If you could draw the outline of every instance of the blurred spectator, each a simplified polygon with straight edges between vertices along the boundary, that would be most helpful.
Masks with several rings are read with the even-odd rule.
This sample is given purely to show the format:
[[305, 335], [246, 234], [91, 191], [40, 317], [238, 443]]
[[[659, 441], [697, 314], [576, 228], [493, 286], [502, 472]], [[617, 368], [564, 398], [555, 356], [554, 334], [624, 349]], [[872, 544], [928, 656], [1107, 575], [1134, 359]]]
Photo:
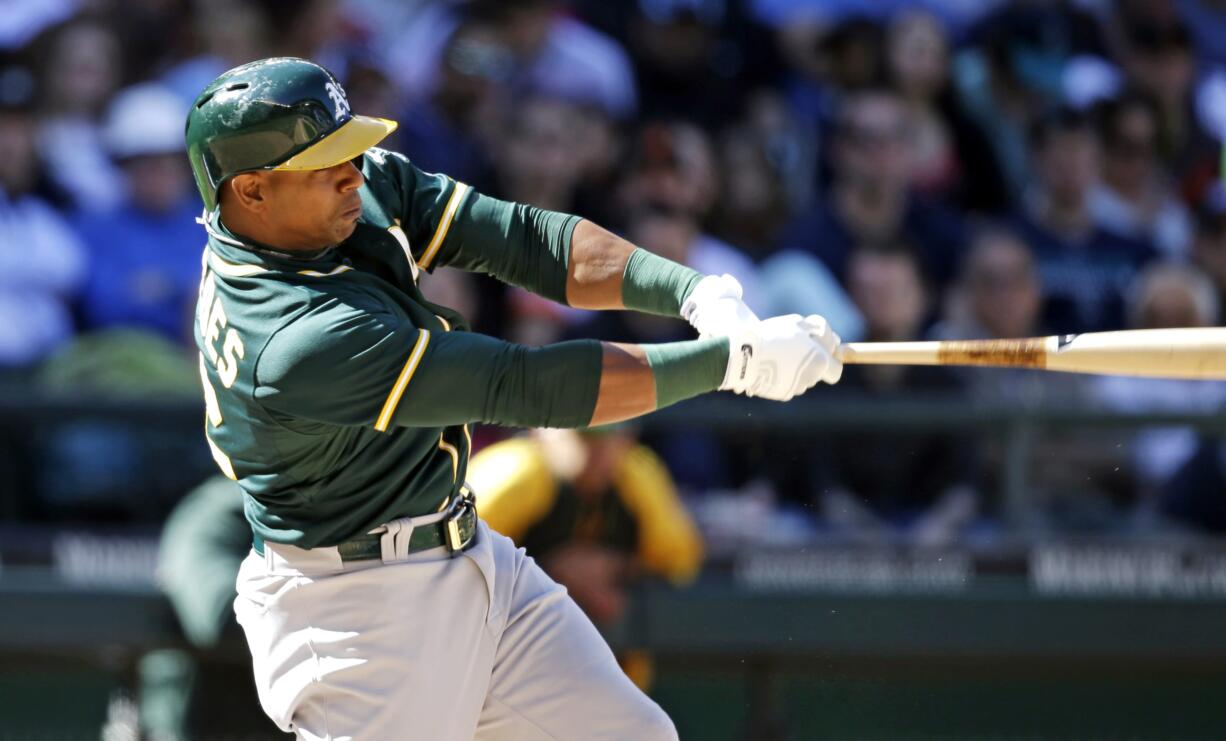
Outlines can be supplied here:
[[721, 185], [719, 166], [710, 140], [704, 131], [695, 125], [680, 122], [666, 123], [655, 122], [645, 125], [639, 133], [629, 169], [624, 178], [619, 198], [625, 211], [630, 214], [647, 207], [661, 208], [685, 214], [700, 222], [706, 219], [716, 204]]
[[352, 29], [338, 8], [338, 0], [248, 0], [260, 11], [265, 19], [268, 36], [268, 50], [259, 56], [285, 56], [309, 58], [321, 63], [343, 79], [348, 79], [344, 48], [348, 40], [346, 36]]
[[551, 210], [572, 211], [581, 174], [581, 159], [576, 156], [576, 111], [572, 105], [559, 99], [533, 97], [518, 102], [498, 143], [496, 153], [497, 194], [504, 198]]
[[465, 0], [457, 3], [438, 3], [419, 14], [395, 47], [389, 50], [389, 68], [395, 75], [402, 89], [412, 98], [430, 97], [441, 83], [440, 60], [449, 39], [465, 19], [486, 22], [497, 29], [497, 35], [512, 61], [511, 72], [504, 84], [509, 91], [529, 89], [545, 95], [599, 107], [618, 120], [633, 116], [637, 106], [637, 92], [629, 58], [617, 42], [574, 18], [560, 12], [560, 0], [524, 0], [510, 4], [501, 0]]
[[146, 329], [185, 345], [190, 343], [190, 317], [199, 282], [200, 258], [190, 246], [199, 242], [201, 233], [195, 219], [201, 208], [187, 164], [182, 130], [187, 108], [174, 93], [152, 82], [124, 89], [114, 100], [108, 114], [103, 136], [108, 150], [125, 175], [120, 204], [109, 210], [85, 210], [76, 214], [74, 224], [88, 250], [89, 272], [79, 301], [84, 328], [95, 329], [119, 326]]
[[[1220, 314], [1219, 299], [1211, 282], [1200, 270], [1186, 266], [1159, 264], [1149, 267], [1139, 275], [1131, 293], [1129, 304], [1129, 327], [1137, 329], [1157, 329], [1179, 327], [1204, 327], [1218, 325]], [[1153, 412], [1190, 412], [1218, 406], [1226, 400], [1226, 383], [1194, 380], [1121, 377], [1099, 377], [1095, 379], [1098, 399], [1111, 410], [1136, 413]], [[1197, 442], [1195, 431], [1185, 428], [1149, 428], [1137, 433], [1132, 442], [1132, 455], [1138, 481], [1145, 492], [1154, 491], [1193, 455]]]
[[1203, 269], [1213, 284], [1220, 305], [1226, 305], [1226, 184], [1220, 184], [1208, 193], [1197, 211], [1195, 234], [1193, 241], [1192, 255], [1196, 264]]
[[[820, 507], [826, 522], [842, 535], [874, 538], [900, 536], [925, 545], [949, 544], [970, 522], [978, 511], [977, 497], [971, 485], [975, 475], [970, 443], [947, 435], [911, 434], [885, 431], [837, 436], [827, 447], [819, 477]], [[904, 341], [919, 338], [931, 299], [915, 253], [897, 246], [889, 251], [860, 249], [849, 258], [848, 289], [865, 317], [869, 341]], [[962, 386], [947, 368], [935, 366], [847, 366], [839, 390], [880, 398], [901, 395], [955, 396]]]
[[799, 250], [785, 250], [775, 254], [763, 262], [760, 269], [763, 307], [761, 317], [795, 313], [803, 315], [818, 314], [826, 318], [830, 325], [844, 342], [863, 340], [865, 330], [864, 319], [837, 279], [824, 264], [810, 253]]
[[[262, 57], [289, 56], [309, 58], [323, 65], [344, 81], [348, 82], [349, 38], [356, 30], [338, 10], [338, 0], [218, 0], [210, 2], [194, 0], [195, 32], [203, 45], [193, 56], [180, 61], [163, 74], [161, 79], [190, 105], [204, 87], [224, 71]], [[373, 113], [391, 114], [391, 110], [385, 109]]]
[[742, 247], [757, 259], [768, 255], [777, 242], [780, 230], [791, 213], [809, 207], [813, 202], [817, 176], [817, 132], [806, 126], [794, 116], [781, 96], [772, 91], [760, 91], [750, 97], [745, 115], [719, 133], [716, 146], [721, 187], [718, 204], [712, 215], [712, 228], [723, 238]]
[[1195, 96], [1196, 66], [1190, 33], [1178, 19], [1163, 21], [1148, 14], [1130, 14], [1122, 11], [1120, 55], [1122, 65], [1131, 83], [1155, 102], [1158, 114], [1158, 151], [1184, 190], [1193, 189], [1203, 176], [1207, 156], [1212, 163], [1218, 147], [1204, 130], [1196, 114]]
[[1096, 223], [1109, 231], [1152, 244], [1168, 259], [1181, 260], [1186, 258], [1191, 237], [1191, 221], [1187, 210], [1172, 191], [1158, 155], [1160, 130], [1157, 111], [1148, 98], [1138, 94], [1127, 94], [1103, 104], [1100, 111], [1099, 134], [1102, 145], [1102, 179], [1091, 195], [1090, 210]]
[[[963, 264], [958, 280], [946, 302], [944, 319], [932, 330], [933, 338], [942, 340], [1023, 338], [1049, 334], [1041, 322], [1043, 296], [1033, 253], [1014, 231], [998, 226], [985, 226], [977, 232]], [[1070, 489], [1079, 492], [1098, 486], [1087, 483], [1086, 470], [1100, 470], [1100, 452], [1106, 448], [1113, 465], [1119, 462], [1114, 442], [1104, 446], [1102, 433], [1048, 429], [1030, 439], [1030, 460], [1043, 462], [1032, 467], [1026, 479], [1030, 511], [1049, 506], [1057, 495]], [[1076, 374], [1063, 374], [1031, 369], [966, 367], [952, 369], [961, 380], [971, 400], [991, 408], [1082, 406], [1092, 397], [1092, 377]], [[977, 482], [984, 493], [1004, 491], [1012, 446], [1017, 443], [991, 434], [982, 439], [976, 449], [979, 459]], [[1018, 516], [1014, 503], [1008, 503], [1007, 513]], [[1080, 453], [1088, 448], [1092, 455]]]
[[400, 149], [420, 167], [430, 172], [442, 172], [480, 189], [488, 188], [492, 177], [489, 151], [494, 135], [493, 129], [501, 114], [500, 86], [510, 76], [512, 61], [510, 52], [497, 37], [497, 30], [488, 23], [468, 22], [458, 27], [444, 48], [440, 59], [439, 84], [427, 95], [409, 98], [404, 112], [398, 118], [400, 125], [397, 134]]
[[779, 28], [779, 42], [782, 54], [792, 72], [784, 81], [784, 93], [793, 111], [803, 124], [817, 129], [828, 124], [836, 111], [843, 94], [881, 84], [885, 77], [883, 30], [876, 21], [852, 16], [832, 25], [807, 17]]
[[267, 48], [268, 19], [263, 16], [254, 5], [236, 0], [197, 0], [192, 4], [195, 33], [201, 47], [190, 57], [178, 61], [161, 75], [159, 81], [175, 92], [186, 106], [190, 106], [205, 87], [224, 71], [264, 56], [263, 50]]
[[680, 119], [715, 127], [739, 115], [745, 94], [757, 87], [770, 82], [776, 67], [769, 35], [746, 15], [738, 3], [722, 0], [637, 0], [624, 33], [635, 63], [643, 117]]
[[1063, 101], [1067, 73], [1071, 62], [1085, 58], [1107, 59], [1107, 47], [1096, 20], [1067, 0], [1015, 0], [1004, 3], [969, 31], [969, 46], [960, 54], [955, 67], [955, 79], [968, 113], [988, 134], [1003, 172], [1014, 203], [1019, 203], [1026, 193], [1032, 174], [1026, 134], [1036, 115]]
[[346, 76], [344, 82], [344, 86], [351, 109], [365, 111], [374, 116], [397, 119], [401, 104], [399, 93], [386, 70], [380, 65], [378, 61], [367, 54], [357, 51], [347, 57], [345, 67]]
[[[947, 297], [943, 318], [932, 330], [932, 337], [943, 340], [1023, 338], [1046, 335], [1050, 332], [1042, 322], [1043, 294], [1034, 254], [1016, 232], [1004, 226], [990, 225], [978, 229], [962, 265], [958, 280]], [[973, 399], [986, 402], [1029, 405], [1065, 403], [1084, 399], [1086, 377], [1012, 368], [957, 368]]]
[[956, 29], [961, 30], [1008, 0], [750, 0], [756, 18], [777, 28], [807, 23], [828, 25], [850, 17], [870, 18], [876, 21], [885, 21], [905, 10], [921, 9], [936, 15]]
[[946, 308], [947, 316], [934, 333], [942, 339], [975, 339], [1027, 337], [1039, 334], [1042, 295], [1033, 255], [1016, 233], [1001, 227], [984, 227], [976, 233], [962, 265], [959, 278], [950, 294]]
[[[122, 3], [122, 22], [115, 24], [114, 28], [121, 50], [121, 66], [125, 71], [142, 70], [141, 79], [147, 77], [155, 70], [164, 70], [168, 64], [176, 61], [179, 50], [187, 46], [192, 38], [195, 22], [192, 11], [193, 0], [130, 0]], [[110, 2], [105, 4], [119, 10], [119, 4]], [[130, 71], [122, 82], [132, 82]]]
[[1069, 0], [1014, 0], [1002, 4], [971, 31], [971, 42], [982, 48], [993, 59], [995, 71], [1006, 73], [1017, 83], [1038, 95], [1048, 105], [1062, 101], [1065, 69], [1071, 60], [1087, 55], [1102, 58], [1108, 58], [1108, 48], [1099, 24], [1093, 16]]
[[121, 189], [121, 176], [110, 161], [101, 138], [99, 117], [122, 77], [119, 41], [111, 27], [99, 20], [81, 17], [49, 30], [36, 43], [35, 59], [40, 73], [38, 147], [54, 182], [65, 190], [76, 208], [108, 208], [116, 205]]
[[1202, 65], [1226, 66], [1226, 0], [1176, 0], [1182, 20], [1191, 33], [1194, 40], [1198, 58]]
[[4, 5], [4, 11], [0, 16], [0, 49], [11, 50], [23, 47], [49, 26], [62, 22], [72, 15], [77, 9], [78, 0], [11, 0]]
[[32, 74], [25, 68], [11, 65], [0, 69], [0, 234], [5, 235], [0, 244], [0, 372], [29, 367], [72, 336], [73, 328], [68, 302], [84, 276], [84, 251], [74, 232], [48, 202], [35, 193], [41, 173], [36, 145], [38, 130], [33, 108], [35, 85]]
[[1008, 208], [1010, 195], [990, 144], [980, 127], [962, 114], [949, 81], [949, 42], [945, 29], [933, 15], [920, 11], [910, 11], [897, 16], [888, 29], [887, 62], [890, 78], [907, 105], [912, 139], [912, 188], [925, 196], [943, 198], [969, 210], [999, 212]]
[[1124, 323], [1123, 294], [1139, 268], [1155, 255], [1150, 245], [1110, 233], [1095, 224], [1090, 209], [1090, 193], [1099, 176], [1099, 144], [1088, 116], [1067, 108], [1038, 121], [1030, 136], [1037, 177], [1023, 213], [1017, 220], [1017, 229], [1035, 253], [1046, 299], [1045, 323], [1058, 334], [1122, 328]]
[[743, 285], [747, 304], [756, 311], [761, 310], [764, 301], [753, 262], [740, 250], [704, 232], [702, 227], [716, 205], [721, 185], [721, 175], [710, 138], [698, 127], [685, 123], [650, 124], [641, 131], [635, 163], [625, 179], [621, 199], [630, 216], [629, 230], [632, 241], [706, 274], [732, 273]]
[[[628, 587], [643, 577], [657, 577], [679, 585], [695, 578], [703, 557], [703, 543], [692, 520], [679, 498], [667, 469], [649, 449], [637, 443], [634, 434], [625, 425], [581, 430], [544, 430], [489, 446], [473, 457], [466, 476], [476, 494], [481, 515], [491, 528], [513, 539], [559, 583], [598, 626], [608, 626], [625, 615]], [[628, 674], [643, 687], [651, 681], [642, 658], [622, 659]]]
[[[622, 185], [619, 200], [627, 216], [623, 234], [634, 244], [707, 274], [731, 274], [741, 282], [747, 304], [756, 312], [764, 310], [766, 298], [754, 262], [740, 250], [702, 231], [703, 218], [714, 208], [720, 187], [719, 173], [711, 142], [701, 129], [689, 123], [648, 124], [640, 134], [632, 163]], [[659, 316], [625, 312], [601, 312], [593, 315], [582, 329], [606, 340], [655, 342], [687, 338], [692, 334], [684, 324]]]
[[797, 218], [780, 237], [780, 247], [798, 247], [813, 251], [836, 275], [844, 276], [850, 251], [857, 245], [887, 245], [903, 241], [916, 245], [924, 271], [942, 286], [954, 272], [964, 243], [963, 221], [941, 204], [916, 197], [909, 189], [913, 153], [906, 109], [898, 94], [877, 88], [850, 94], [841, 106], [831, 153], [833, 180], [822, 205]]

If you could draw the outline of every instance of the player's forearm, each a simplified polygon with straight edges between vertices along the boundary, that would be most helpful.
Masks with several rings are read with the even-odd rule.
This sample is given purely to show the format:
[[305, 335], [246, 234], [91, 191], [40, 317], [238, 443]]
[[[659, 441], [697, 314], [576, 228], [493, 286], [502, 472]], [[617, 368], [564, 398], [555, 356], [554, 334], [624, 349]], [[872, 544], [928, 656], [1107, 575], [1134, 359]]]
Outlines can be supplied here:
[[635, 249], [634, 245], [587, 220], [582, 220], [576, 226], [572, 235], [566, 289], [567, 304], [577, 308], [600, 310], [624, 308], [622, 296], [622, 283], [628, 260]]
[[604, 343], [599, 391], [591, 419], [591, 425], [608, 424], [640, 416], [700, 394], [716, 390], [724, 379], [728, 361], [728, 342], [725, 337], [654, 345], [633, 345]]
[[691, 290], [703, 276], [694, 270], [643, 250], [585, 219], [577, 224], [572, 234], [566, 286], [566, 297], [568, 305], [588, 309], [627, 309], [670, 316], [679, 316], [681, 305]]

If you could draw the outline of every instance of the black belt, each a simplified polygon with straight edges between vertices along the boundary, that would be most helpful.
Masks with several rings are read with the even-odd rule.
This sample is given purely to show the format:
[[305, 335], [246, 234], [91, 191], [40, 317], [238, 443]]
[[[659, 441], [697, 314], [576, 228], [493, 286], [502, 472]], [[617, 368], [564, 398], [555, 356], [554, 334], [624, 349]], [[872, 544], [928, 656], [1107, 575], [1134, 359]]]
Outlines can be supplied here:
[[[475, 542], [478, 519], [473, 495], [466, 491], [451, 503], [444, 517], [436, 522], [414, 526], [409, 538], [408, 553], [414, 553], [440, 547], [446, 547], [452, 555], [467, 549]], [[342, 562], [381, 559], [383, 555], [381, 534], [363, 534], [341, 543], [337, 547]], [[253, 548], [262, 555], [264, 551], [264, 541], [257, 533], [253, 538]]]

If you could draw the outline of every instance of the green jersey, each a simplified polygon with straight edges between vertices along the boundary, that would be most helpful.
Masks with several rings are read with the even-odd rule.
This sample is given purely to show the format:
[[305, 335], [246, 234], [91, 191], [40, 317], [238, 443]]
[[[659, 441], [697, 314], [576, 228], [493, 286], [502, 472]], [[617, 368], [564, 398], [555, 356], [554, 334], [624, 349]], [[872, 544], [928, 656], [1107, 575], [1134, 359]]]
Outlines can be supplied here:
[[471, 333], [462, 315], [426, 300], [417, 286], [419, 271], [445, 265], [485, 272], [558, 301], [564, 301], [570, 240], [577, 218], [485, 197], [445, 176], [424, 173], [399, 154], [372, 148], [361, 157], [363, 211], [353, 234], [340, 244], [313, 254], [290, 254], [246, 241], [226, 230], [216, 210], [203, 220], [208, 234], [196, 320], [196, 336], [206, 407], [206, 437], [220, 469], [244, 489], [246, 514], [255, 533], [265, 540], [307, 547], [334, 545], [395, 518], [434, 512], [463, 485], [470, 444], [468, 424], [477, 421], [523, 426], [583, 426], [590, 421], [598, 393], [602, 351], [598, 342], [585, 341], [530, 348]]

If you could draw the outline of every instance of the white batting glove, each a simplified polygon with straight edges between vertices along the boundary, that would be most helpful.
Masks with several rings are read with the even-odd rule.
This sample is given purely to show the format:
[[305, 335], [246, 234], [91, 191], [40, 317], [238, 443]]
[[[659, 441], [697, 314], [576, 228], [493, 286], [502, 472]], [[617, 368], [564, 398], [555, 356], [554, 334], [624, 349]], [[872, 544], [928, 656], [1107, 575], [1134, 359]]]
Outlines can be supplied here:
[[803, 393], [819, 382], [836, 383], [842, 375], [842, 362], [835, 356], [840, 340], [822, 316], [812, 315], [802, 318], [798, 313], [768, 319], [746, 325], [729, 334], [729, 361], [724, 381], [720, 388], [749, 396], [785, 401]]
[[742, 286], [733, 276], [726, 274], [718, 276], [710, 275], [701, 280], [682, 304], [681, 314], [699, 333], [700, 337], [725, 336], [745, 325], [758, 322], [758, 318], [742, 301]]

